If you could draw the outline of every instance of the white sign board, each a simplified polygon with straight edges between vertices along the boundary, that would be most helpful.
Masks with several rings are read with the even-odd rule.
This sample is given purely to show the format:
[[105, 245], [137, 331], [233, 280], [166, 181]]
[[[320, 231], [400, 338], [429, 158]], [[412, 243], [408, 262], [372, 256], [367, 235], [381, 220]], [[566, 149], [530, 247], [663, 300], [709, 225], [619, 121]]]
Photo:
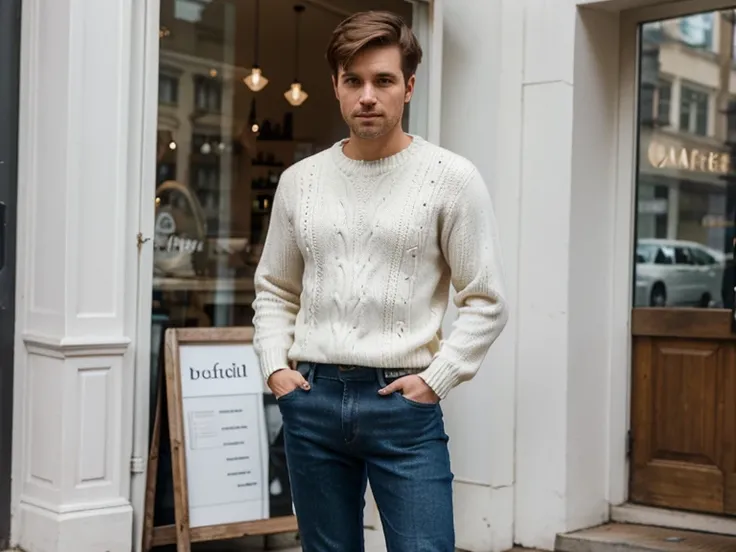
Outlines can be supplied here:
[[268, 460], [268, 442], [264, 415], [263, 396], [264, 388], [257, 357], [252, 344], [200, 343], [192, 344], [180, 343], [179, 360], [186, 457], [190, 527], [230, 524], [269, 518]]

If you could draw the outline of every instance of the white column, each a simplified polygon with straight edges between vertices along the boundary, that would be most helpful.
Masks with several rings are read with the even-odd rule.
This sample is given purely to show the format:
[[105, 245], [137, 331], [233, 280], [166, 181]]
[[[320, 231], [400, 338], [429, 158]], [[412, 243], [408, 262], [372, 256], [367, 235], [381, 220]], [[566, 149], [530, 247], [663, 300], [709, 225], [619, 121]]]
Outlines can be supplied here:
[[556, 534], [602, 523], [607, 519], [609, 382], [614, 245], [617, 144], [616, 127], [619, 45], [617, 14], [591, 10], [579, 12], [573, 2], [533, 0], [526, 3], [523, 90], [521, 202], [519, 264], [519, 303], [512, 315], [518, 319], [517, 357], [515, 542], [522, 546], [552, 550]]
[[30, 552], [130, 552], [132, 544], [132, 509], [129, 499], [131, 449], [133, 364], [130, 327], [135, 311], [136, 235], [128, 217], [129, 188], [138, 185], [140, 175], [130, 170], [129, 155], [141, 138], [130, 137], [132, 0], [25, 0], [23, 5], [18, 248], [18, 270], [14, 460], [14, 544]]

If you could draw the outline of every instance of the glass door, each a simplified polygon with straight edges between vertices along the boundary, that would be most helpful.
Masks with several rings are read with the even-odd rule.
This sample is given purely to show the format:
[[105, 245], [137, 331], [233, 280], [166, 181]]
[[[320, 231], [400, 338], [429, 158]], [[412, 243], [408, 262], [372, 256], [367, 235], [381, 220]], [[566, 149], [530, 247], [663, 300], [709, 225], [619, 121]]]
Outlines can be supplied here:
[[[140, 314], [137, 370], [140, 392], [148, 393], [150, 408], [135, 415], [152, 423], [155, 404], [155, 388], [163, 363], [163, 336], [166, 328], [246, 326], [252, 325], [254, 290], [253, 277], [266, 236], [275, 189], [284, 170], [301, 159], [327, 148], [348, 134], [334, 96], [325, 50], [334, 27], [350, 14], [367, 9], [386, 9], [402, 15], [414, 28], [425, 50], [415, 95], [405, 114], [404, 128], [435, 141], [439, 136], [439, 92], [441, 39], [432, 31], [441, 19], [440, 1], [411, 0], [161, 0], [158, 20], [156, 129], [152, 163], [156, 179], [143, 183], [142, 201], [150, 200], [151, 221], [142, 215], [141, 241], [153, 248], [149, 263], [141, 256], [140, 290], [152, 289], [151, 310]], [[269, 479], [271, 516], [291, 515], [292, 508], [281, 435], [280, 413], [273, 397], [267, 392], [263, 399], [270, 439]], [[173, 524], [173, 499], [169, 473], [161, 472], [154, 525]], [[162, 443], [160, 461], [163, 471], [169, 463], [167, 443]], [[144, 476], [134, 483], [134, 496], [143, 497]], [[367, 524], [373, 518], [370, 504], [366, 511]]]
[[736, 244], [736, 64], [734, 60], [734, 10], [726, 9], [648, 21], [639, 26], [638, 141], [638, 165], [636, 175], [636, 239], [633, 253], [635, 264], [632, 324], [633, 359], [632, 375], [630, 501], [647, 505], [721, 514], [736, 515], [736, 333], [734, 323], [734, 248]]

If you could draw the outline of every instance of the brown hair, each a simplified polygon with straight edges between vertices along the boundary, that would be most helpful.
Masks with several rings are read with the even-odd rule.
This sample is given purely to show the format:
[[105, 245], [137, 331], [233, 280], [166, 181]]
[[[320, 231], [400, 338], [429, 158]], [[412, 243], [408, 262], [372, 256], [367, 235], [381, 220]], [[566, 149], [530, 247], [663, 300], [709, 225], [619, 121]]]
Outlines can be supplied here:
[[340, 68], [346, 69], [360, 52], [371, 47], [390, 46], [398, 46], [401, 52], [402, 70], [406, 81], [416, 72], [418, 66], [422, 59], [422, 49], [416, 37], [411, 29], [399, 15], [386, 11], [365, 11], [351, 15], [337, 26], [333, 33], [326, 52], [327, 61], [335, 78]]

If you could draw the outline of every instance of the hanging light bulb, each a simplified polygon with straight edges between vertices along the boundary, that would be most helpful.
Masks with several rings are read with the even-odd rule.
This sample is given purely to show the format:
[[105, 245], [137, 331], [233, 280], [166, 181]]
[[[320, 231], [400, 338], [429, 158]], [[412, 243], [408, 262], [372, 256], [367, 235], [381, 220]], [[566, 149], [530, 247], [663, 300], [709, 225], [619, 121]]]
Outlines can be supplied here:
[[251, 105], [249, 117], [249, 123], [251, 126], [251, 130], [254, 134], [258, 134], [260, 129], [258, 122], [256, 111], [256, 101], [254, 96], [251, 101]]
[[249, 75], [243, 79], [245, 84], [254, 92], [257, 92], [263, 89], [268, 84], [269, 80], [263, 76], [262, 71], [258, 66], [254, 66], [251, 71]]
[[294, 6], [295, 18], [295, 39], [294, 43], [295, 49], [294, 53], [295, 73], [297, 76], [292, 83], [289, 90], [284, 93], [286, 100], [293, 106], [298, 107], [308, 98], [308, 94], [302, 89], [302, 86], [298, 79], [299, 67], [299, 43], [300, 17], [305, 10], [305, 6], [298, 4]]
[[263, 74], [258, 62], [259, 58], [259, 42], [260, 20], [260, 0], [255, 0], [254, 25], [254, 62], [250, 74], [242, 80], [252, 92], [258, 92], [265, 88], [269, 81]]
[[308, 98], [308, 94], [303, 90], [300, 82], [294, 81], [291, 85], [290, 89], [284, 93], [286, 100], [293, 106], [297, 107], [301, 105]]

